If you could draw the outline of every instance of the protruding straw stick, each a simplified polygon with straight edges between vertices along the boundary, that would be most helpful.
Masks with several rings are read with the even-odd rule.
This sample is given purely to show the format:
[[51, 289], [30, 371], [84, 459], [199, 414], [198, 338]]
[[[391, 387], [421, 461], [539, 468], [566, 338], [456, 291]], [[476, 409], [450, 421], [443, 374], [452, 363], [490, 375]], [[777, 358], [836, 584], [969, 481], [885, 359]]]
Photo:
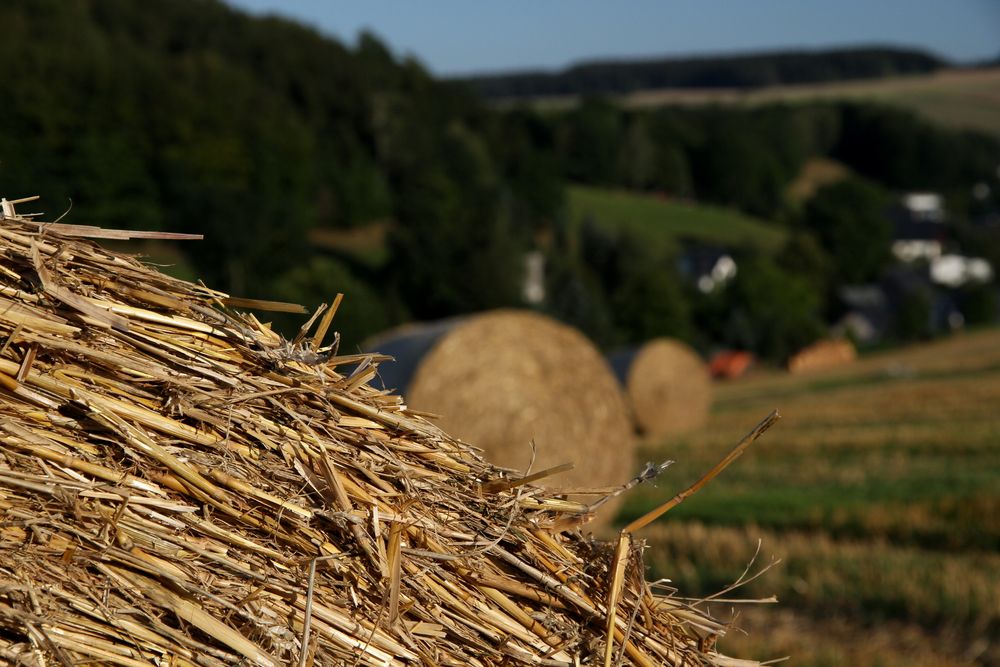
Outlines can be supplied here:
[[737, 458], [758, 438], [781, 418], [776, 409], [764, 419], [747, 434], [731, 452], [696, 482], [670, 499], [670, 500], [633, 521], [623, 529], [621, 533], [631, 533], [641, 529], [698, 491], [727, 467]]
[[613, 566], [611, 572], [610, 586], [607, 604], [608, 609], [604, 667], [610, 667], [613, 654], [618, 606], [624, 582], [625, 569], [629, 558], [631, 543], [631, 538], [629, 534], [623, 531], [620, 535], [615, 551]]

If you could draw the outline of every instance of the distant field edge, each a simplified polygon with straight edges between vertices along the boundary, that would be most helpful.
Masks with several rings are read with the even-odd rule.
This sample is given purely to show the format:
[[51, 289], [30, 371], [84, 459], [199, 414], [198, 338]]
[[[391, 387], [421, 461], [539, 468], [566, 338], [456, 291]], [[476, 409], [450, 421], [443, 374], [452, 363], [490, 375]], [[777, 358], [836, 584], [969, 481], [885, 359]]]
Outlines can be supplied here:
[[[782, 85], [749, 89], [727, 88], [705, 89], [649, 89], [610, 97], [629, 109], [651, 109], [670, 106], [741, 105], [749, 106], [773, 103], [803, 103], [817, 101], [842, 101], [846, 100], [880, 102], [910, 109], [934, 121], [953, 127], [980, 131], [1000, 136], [1000, 66], [975, 68], [949, 68], [926, 74], [901, 75], [879, 79], [861, 79], [827, 83]], [[503, 100], [496, 102], [499, 107], [528, 106], [545, 110], [573, 109], [582, 98], [578, 95], [559, 95]]]

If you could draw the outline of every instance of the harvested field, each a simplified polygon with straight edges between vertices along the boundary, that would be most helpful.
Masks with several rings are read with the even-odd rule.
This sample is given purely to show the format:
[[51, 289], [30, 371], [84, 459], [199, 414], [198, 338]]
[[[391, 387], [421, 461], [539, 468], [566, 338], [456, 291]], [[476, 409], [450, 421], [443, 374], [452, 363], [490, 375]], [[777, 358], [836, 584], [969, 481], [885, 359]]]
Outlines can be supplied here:
[[645, 583], [641, 552], [626, 533], [616, 546], [585, 538], [575, 529], [588, 510], [484, 461], [475, 451], [404, 408], [397, 397], [369, 387], [378, 357], [337, 356], [336, 346], [325, 346], [335, 307], [314, 316], [293, 341], [285, 341], [251, 316], [231, 311], [225, 294], [166, 276], [123, 254], [101, 248], [81, 235], [120, 239], [116, 231], [39, 223], [13, 215], [8, 205], [0, 222], [0, 658], [12, 664], [203, 665], [401, 665], [748, 664], [717, 655], [714, 641], [727, 627], [669, 590]]
[[[728, 447], [727, 437], [738, 431], [740, 422], [770, 406], [780, 406], [784, 417], [781, 427], [727, 472], [723, 483], [710, 486], [673, 511], [661, 525], [648, 531], [653, 576], [668, 576], [683, 590], [706, 595], [739, 576], [761, 543], [758, 566], [777, 558], [783, 562], [744, 589], [745, 596], [776, 593], [781, 610], [751, 608], [741, 611], [751, 637], [731, 633], [721, 645], [734, 652], [764, 660], [790, 654], [796, 665], [1000, 665], [1000, 430], [1000, 329], [966, 333], [933, 343], [864, 356], [849, 365], [801, 375], [764, 371], [717, 386], [708, 428], [646, 448], [643, 457], [671, 457], [679, 461], [657, 489], [641, 489], [629, 496], [621, 521], [640, 515], [695, 478]], [[767, 627], [765, 639], [753, 630]]]

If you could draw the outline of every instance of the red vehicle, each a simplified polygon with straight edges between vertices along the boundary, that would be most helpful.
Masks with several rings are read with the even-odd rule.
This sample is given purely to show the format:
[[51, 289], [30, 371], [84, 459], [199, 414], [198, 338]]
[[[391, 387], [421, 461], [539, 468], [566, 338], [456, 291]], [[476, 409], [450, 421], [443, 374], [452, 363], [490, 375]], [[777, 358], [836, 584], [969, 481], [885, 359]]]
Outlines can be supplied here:
[[754, 360], [753, 356], [750, 352], [735, 350], [726, 350], [718, 353], [713, 356], [709, 364], [709, 370], [713, 378], [722, 379], [734, 379], [742, 376], [752, 364]]

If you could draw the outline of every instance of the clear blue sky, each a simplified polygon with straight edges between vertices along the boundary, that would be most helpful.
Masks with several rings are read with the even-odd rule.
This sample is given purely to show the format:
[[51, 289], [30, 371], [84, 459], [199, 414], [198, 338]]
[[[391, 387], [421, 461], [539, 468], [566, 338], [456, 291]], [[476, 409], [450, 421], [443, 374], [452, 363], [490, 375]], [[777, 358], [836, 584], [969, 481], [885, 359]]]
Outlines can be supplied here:
[[819, 47], [880, 43], [922, 47], [960, 62], [996, 57], [1000, 52], [1000, 0], [494, 0], [356, 0], [349, 2], [329, 0], [230, 0], [230, 4], [258, 13], [276, 13], [295, 18], [352, 45], [361, 29], [370, 29], [388, 44], [397, 55], [413, 55], [437, 75], [539, 67], [553, 69], [585, 58], [698, 54], [793, 47]]

